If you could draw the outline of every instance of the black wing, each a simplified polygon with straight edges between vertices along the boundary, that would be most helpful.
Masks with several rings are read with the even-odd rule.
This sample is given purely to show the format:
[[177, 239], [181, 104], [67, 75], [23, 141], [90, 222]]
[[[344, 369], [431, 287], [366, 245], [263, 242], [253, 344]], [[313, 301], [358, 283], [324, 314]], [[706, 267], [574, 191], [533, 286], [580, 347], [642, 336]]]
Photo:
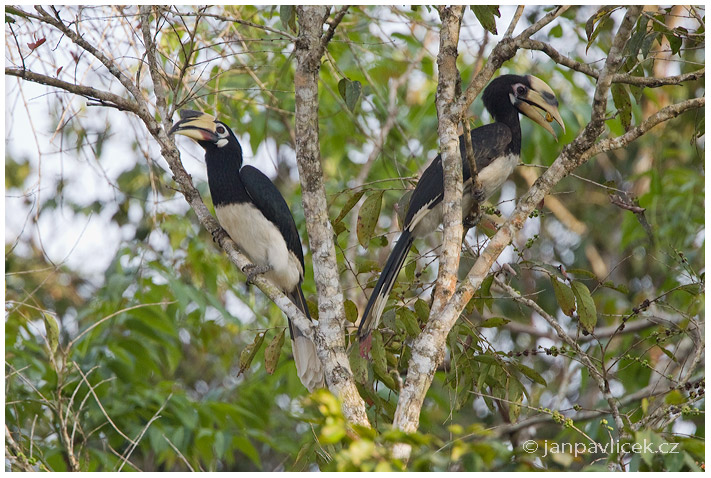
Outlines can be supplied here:
[[[478, 172], [483, 169], [496, 159], [505, 155], [512, 141], [512, 133], [510, 128], [506, 125], [502, 123], [493, 123], [482, 126], [471, 131], [472, 148], [474, 153]], [[463, 134], [459, 139], [460, 143], [460, 152], [462, 156], [463, 164], [463, 178], [465, 182], [471, 175], [468, 162], [466, 159], [466, 151]]]
[[254, 204], [268, 220], [275, 224], [285, 240], [288, 249], [294, 253], [304, 268], [304, 261], [302, 247], [297, 228], [290, 210], [284, 198], [268, 177], [254, 167], [248, 165], [241, 168], [240, 175], [245, 188]]
[[[501, 123], [492, 123], [475, 129], [471, 131], [472, 146], [478, 171], [489, 165], [493, 160], [506, 154], [512, 139], [512, 133], [509, 127]], [[423, 173], [411, 197], [405, 220], [405, 226], [408, 227], [415, 214], [424, 207], [431, 209], [437, 205], [443, 199], [443, 171], [441, 155], [438, 155]], [[463, 134], [459, 137], [460, 149], [463, 165], [463, 179], [465, 183], [471, 176], [469, 165], [466, 159], [466, 148]]]

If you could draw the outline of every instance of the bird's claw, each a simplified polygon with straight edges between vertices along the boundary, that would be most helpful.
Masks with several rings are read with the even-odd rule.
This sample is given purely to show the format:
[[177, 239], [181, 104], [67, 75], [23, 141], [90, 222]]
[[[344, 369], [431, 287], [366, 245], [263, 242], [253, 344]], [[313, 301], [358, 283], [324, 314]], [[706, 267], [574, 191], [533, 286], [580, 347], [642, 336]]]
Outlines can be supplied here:
[[243, 268], [243, 272], [246, 274], [247, 280], [247, 284], [253, 284], [254, 280], [257, 275], [263, 274], [273, 269], [271, 266], [250, 264]]
[[212, 232], [212, 237], [214, 242], [219, 245], [224, 238], [228, 237], [227, 233], [224, 229], [220, 227], [218, 230]]
[[485, 200], [486, 199], [485, 192], [482, 188], [474, 188], [472, 192], [472, 196], [475, 202], [479, 203], [477, 204], [482, 204]]

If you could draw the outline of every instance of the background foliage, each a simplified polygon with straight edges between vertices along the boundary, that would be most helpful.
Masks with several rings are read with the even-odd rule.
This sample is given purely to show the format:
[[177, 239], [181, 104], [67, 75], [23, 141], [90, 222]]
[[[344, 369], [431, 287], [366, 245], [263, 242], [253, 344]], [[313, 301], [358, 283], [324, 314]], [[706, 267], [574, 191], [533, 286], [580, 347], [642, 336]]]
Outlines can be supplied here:
[[[408, 367], [408, 341], [428, 318], [431, 286], [436, 274], [436, 239], [419, 242], [397, 282], [368, 362], [351, 352], [352, 367], [376, 431], [360, 430], [360, 439], [348, 431], [336, 399], [325, 391], [306, 397], [283, 339], [285, 321], [280, 309], [244, 284], [244, 277], [220, 254], [172, 184], [159, 151], [132, 117], [76, 96], [6, 77], [6, 443], [15, 466], [46, 470], [390, 470], [407, 466], [389, 457], [387, 445], [405, 440], [415, 445], [407, 470], [464, 470], [605, 469], [609, 463], [622, 463], [630, 470], [699, 470], [704, 456], [703, 294], [704, 290], [704, 111], [687, 113], [659, 127], [626, 148], [597, 157], [560, 183], [499, 262], [511, 262], [490, 276], [450, 335], [447, 357], [428, 394], [418, 434], [405, 436], [390, 429], [401, 373]], [[394, 239], [412, 181], [437, 153], [436, 60], [439, 22], [436, 10], [428, 8], [353, 7], [341, 23], [322, 63], [319, 89], [321, 151], [349, 319], [357, 319]], [[290, 204], [302, 237], [306, 238], [294, 153], [294, 7], [171, 7], [156, 11], [157, 41], [172, 103], [217, 114], [234, 128], [245, 148], [247, 161], [269, 173]], [[520, 52], [501, 72], [538, 75], [556, 90], [568, 132], [556, 140], [524, 119], [523, 163], [494, 199], [477, 231], [469, 232], [462, 272], [528, 186], [587, 122], [594, 80], [533, 50]], [[626, 71], [638, 76], [669, 76], [698, 70], [704, 63], [704, 10], [677, 7], [645, 12], [628, 44]], [[8, 7], [6, 11], [6, 66], [28, 68], [69, 81], [116, 89], [110, 75], [52, 28]], [[141, 47], [139, 18], [133, 7], [62, 8], [62, 17], [76, 19], [80, 32], [140, 78]], [[595, 64], [604, 58], [621, 12], [578, 6], [536, 36], [577, 62]], [[614, 137], [667, 104], [703, 95], [702, 79], [656, 89], [617, 84], [609, 107], [608, 134]], [[479, 69], [514, 10], [477, 7], [465, 14], [458, 64], [465, 82]], [[608, 407], [584, 365], [520, 296], [531, 299], [569, 331], [604, 374], [626, 417], [626, 430], [613, 432]], [[608, 442], [613, 435], [629, 442], [679, 442], [678, 454], [542, 454], [543, 443]], [[209, 202], [200, 150], [185, 141], [183, 159]], [[473, 127], [490, 121], [478, 100], [471, 109]], [[306, 295], [316, 308], [307, 248]], [[528, 7], [520, 28], [540, 17], [545, 9]], [[520, 445], [531, 438], [542, 447], [526, 454]]]

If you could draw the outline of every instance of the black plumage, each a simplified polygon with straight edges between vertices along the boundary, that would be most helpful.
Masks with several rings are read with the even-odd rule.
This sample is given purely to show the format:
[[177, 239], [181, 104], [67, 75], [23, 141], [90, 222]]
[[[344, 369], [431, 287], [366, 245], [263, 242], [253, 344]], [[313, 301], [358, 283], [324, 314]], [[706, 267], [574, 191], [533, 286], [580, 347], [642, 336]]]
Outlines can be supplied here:
[[[552, 90], [541, 80], [533, 76], [503, 75], [489, 83], [482, 96], [483, 102], [495, 122], [475, 129], [471, 131], [472, 146], [484, 198], [490, 197], [506, 180], [520, 160], [521, 136], [519, 113], [525, 114], [555, 136], [553, 129], [548, 123], [555, 120], [564, 128], [557, 106], [558, 102]], [[388, 297], [414, 239], [428, 234], [436, 229], [442, 221], [441, 201], [444, 195], [442, 159], [439, 154], [423, 173], [410, 198], [402, 232], [387, 261], [365, 308], [358, 330], [360, 340], [363, 344], [377, 326]], [[468, 213], [475, 201], [470, 168], [466, 156], [464, 136], [460, 136], [459, 141], [464, 183], [462, 205], [464, 217]]]
[[[244, 166], [241, 145], [230, 128], [210, 115], [190, 110], [182, 110], [180, 120], [169, 132], [185, 135], [196, 141], [205, 151], [209, 187], [218, 221], [243, 252], [248, 256], [255, 266], [248, 274], [248, 279], [257, 274], [263, 274], [280, 288], [304, 314], [307, 318], [311, 319], [301, 286], [304, 272], [304, 260], [301, 242], [293, 217], [284, 198], [268, 177], [252, 166]], [[314, 344], [307, 338], [289, 321], [293, 352], [298, 374], [303, 384], [311, 391], [324, 385], [323, 367], [317, 356]]]

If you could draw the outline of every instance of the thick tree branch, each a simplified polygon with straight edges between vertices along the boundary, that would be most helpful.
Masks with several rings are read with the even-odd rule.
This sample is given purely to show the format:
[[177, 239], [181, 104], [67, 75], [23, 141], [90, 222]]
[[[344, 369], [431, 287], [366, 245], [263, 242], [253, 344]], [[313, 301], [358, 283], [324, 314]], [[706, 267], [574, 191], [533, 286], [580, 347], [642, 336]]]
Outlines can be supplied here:
[[[440, 38], [440, 51], [438, 55], [439, 78], [437, 94], [438, 129], [444, 172], [444, 185], [443, 214], [444, 236], [436, 289], [427, 328], [415, 340], [406, 380], [399, 399], [395, 417], [394, 426], [405, 431], [417, 430], [422, 403], [438, 365], [443, 360], [446, 335], [453, 325], [443, 321], [442, 310], [451, 303], [452, 291], [456, 285], [456, 276], [462, 237], [461, 212], [462, 174], [456, 127], [467, 108], [503, 62], [513, 57], [521, 41], [528, 38], [564, 12], [568, 7], [560, 7], [546, 15], [514, 39], [504, 38], [494, 49], [487, 63], [480, 73], [475, 77], [462, 95], [455, 97], [457, 74], [456, 63], [458, 38], [462, 9], [458, 7], [440, 7], [442, 23]], [[406, 459], [411, 449], [403, 445], [394, 450], [397, 456]], [[438, 340], [431, 341], [432, 337], [425, 337], [429, 328], [438, 330]]]
[[[462, 210], [461, 206], [463, 189], [462, 166], [457, 129], [463, 111], [455, 108], [456, 87], [459, 76], [456, 64], [458, 53], [458, 45], [463, 9], [462, 5], [450, 7], [440, 7], [441, 26], [439, 51], [437, 60], [439, 74], [436, 101], [438, 117], [438, 131], [444, 176], [444, 195], [442, 203], [444, 233], [442, 246], [439, 257], [439, 269], [430, 312], [430, 322], [435, 321], [456, 287], [462, 237]], [[419, 424], [419, 417], [424, 397], [419, 391], [428, 387], [437, 368], [421, 367], [419, 362], [411, 361], [405, 383], [402, 389], [395, 414], [393, 426], [407, 432], [415, 432]], [[411, 449], [411, 445], [399, 444], [393, 448], [393, 453], [397, 458], [408, 459]], [[428, 365], [441, 363], [444, 357], [444, 348], [437, 348], [429, 358]]]
[[[560, 180], [578, 165], [577, 159], [593, 146], [596, 139], [603, 131], [605, 109], [612, 76], [620, 66], [622, 59], [622, 51], [641, 8], [630, 6], [614, 39], [606, 64], [601, 73], [596, 90], [591, 121], [572, 143], [567, 146], [549, 169], [544, 173], [521, 199], [511, 216], [501, 227], [482, 252], [465, 279], [435, 321], [430, 319], [422, 333], [416, 338], [413, 344], [408, 376], [401, 394], [398, 410], [415, 410], [408, 402], [421, 403], [429, 387], [446, 342], [446, 337], [464, 308], [483, 281], [494, 262], [513, 238], [515, 233], [522, 228], [530, 213], [543, 198]], [[596, 379], [601, 390], [606, 395], [618, 428], [622, 431], [623, 425], [615, 399], [610, 394], [604, 378], [592, 368], [591, 372]], [[408, 429], [420, 419], [414, 412], [402, 417], [398, 424], [401, 429]], [[422, 375], [422, 380], [409, 380], [412, 372]], [[566, 337], [565, 331], [561, 329], [559, 335]]]
[[297, 63], [294, 80], [296, 101], [295, 105], [296, 151], [302, 189], [302, 198], [313, 262], [314, 278], [318, 294], [319, 318], [319, 333], [315, 341], [319, 356], [324, 366], [329, 389], [341, 399], [344, 414], [349, 422], [368, 427], [370, 426], [363, 401], [357, 390], [345, 350], [344, 332], [346, 323], [343, 296], [339, 281], [333, 230], [329, 220], [323, 170], [320, 157], [318, 111], [318, 78], [322, 46], [320, 41], [325, 11], [324, 7], [297, 7], [300, 33], [295, 45]]

